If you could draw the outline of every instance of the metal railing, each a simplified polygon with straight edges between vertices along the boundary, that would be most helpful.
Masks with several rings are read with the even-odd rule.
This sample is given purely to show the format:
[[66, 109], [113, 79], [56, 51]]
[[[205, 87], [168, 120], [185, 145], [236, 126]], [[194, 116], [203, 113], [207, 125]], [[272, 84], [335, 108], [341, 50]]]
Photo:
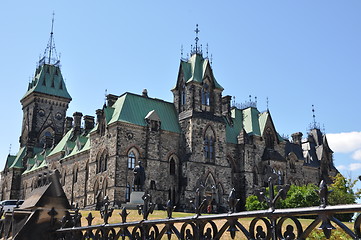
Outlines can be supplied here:
[[[317, 228], [322, 230], [326, 238], [330, 238], [335, 228], [333, 224], [337, 226], [353, 239], [361, 239], [361, 216], [357, 217], [354, 223], [354, 229], [352, 230], [335, 217], [335, 214], [361, 212], [361, 204], [330, 206], [327, 203], [328, 190], [327, 185], [321, 182], [319, 192], [321, 205], [317, 207], [298, 208], [286, 209], [275, 209], [276, 201], [280, 198], [285, 198], [288, 190], [290, 186], [284, 186], [278, 190], [275, 196], [272, 182], [270, 185], [270, 193], [268, 197], [263, 191], [258, 193], [259, 198], [264, 200], [269, 204], [269, 209], [265, 210], [240, 212], [235, 212], [235, 208], [239, 200], [235, 198], [234, 189], [230, 192], [228, 200], [230, 213], [211, 215], [201, 215], [202, 210], [205, 205], [207, 200], [199, 201], [194, 210], [196, 215], [188, 217], [173, 218], [172, 215], [174, 208], [169, 200], [166, 207], [167, 219], [148, 220], [148, 216], [153, 212], [154, 205], [150, 200], [145, 200], [144, 205], [138, 206], [138, 213], [143, 215], [143, 221], [127, 222], [128, 211], [124, 208], [119, 214], [120, 223], [109, 224], [109, 219], [112, 215], [114, 209], [109, 207], [109, 202], [106, 198], [104, 206], [100, 213], [105, 223], [97, 225], [92, 225], [93, 217], [91, 213], [86, 217], [89, 226], [80, 226], [81, 216], [78, 210], [64, 217], [62, 221], [62, 227], [56, 231], [56, 239], [62, 240], [83, 239], [164, 239], [221, 239], [227, 236], [233, 239], [306, 239], [312, 231]], [[305, 216], [315, 216], [312, 222], [304, 229], [299, 219]], [[247, 218], [249, 225], [243, 224], [241, 220]], [[220, 220], [223, 222], [215, 223]]]

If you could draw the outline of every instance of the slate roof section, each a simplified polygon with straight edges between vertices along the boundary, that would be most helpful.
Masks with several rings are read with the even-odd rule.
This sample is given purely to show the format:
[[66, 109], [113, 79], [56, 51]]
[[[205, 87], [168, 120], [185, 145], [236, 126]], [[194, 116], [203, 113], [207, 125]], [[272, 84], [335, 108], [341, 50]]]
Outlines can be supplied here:
[[34, 92], [47, 94], [71, 100], [71, 97], [67, 90], [64, 80], [61, 73], [60, 67], [55, 65], [48, 64], [44, 64], [39, 66], [36, 70], [35, 75], [32, 80], [29, 84], [28, 89], [23, 98], [27, 97], [30, 94]]

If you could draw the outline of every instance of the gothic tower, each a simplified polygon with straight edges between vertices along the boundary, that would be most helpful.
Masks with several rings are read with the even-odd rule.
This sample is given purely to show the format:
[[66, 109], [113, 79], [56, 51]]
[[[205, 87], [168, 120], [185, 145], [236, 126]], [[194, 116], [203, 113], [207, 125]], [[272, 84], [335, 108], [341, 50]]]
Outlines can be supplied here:
[[39, 62], [32, 81], [29, 83], [27, 91], [21, 100], [23, 115], [22, 130], [20, 138], [20, 147], [27, 147], [29, 149], [36, 147], [38, 148], [49, 147], [59, 142], [63, 135], [64, 131], [64, 125], [66, 113], [71, 97], [68, 92], [60, 69], [60, 61], [58, 58], [53, 37], [53, 26], [52, 28], [51, 35], [46, 49], [43, 56]]
[[[179, 122], [182, 129], [183, 146], [181, 148], [183, 159], [182, 158], [183, 179], [188, 179], [183, 184], [184, 198], [186, 202], [191, 199], [195, 190], [199, 188], [203, 195], [209, 196], [218, 205], [223, 199], [223, 195], [231, 189], [224, 189], [224, 186], [231, 186], [231, 169], [226, 159], [226, 118], [229, 113], [230, 107], [230, 97], [222, 97], [223, 88], [215, 79], [208, 57], [204, 57], [200, 46], [198, 46], [198, 35], [195, 39], [196, 43], [192, 50], [190, 58], [181, 60], [176, 87], [172, 90], [174, 97], [174, 104], [179, 116]], [[199, 31], [197, 25], [196, 35]]]

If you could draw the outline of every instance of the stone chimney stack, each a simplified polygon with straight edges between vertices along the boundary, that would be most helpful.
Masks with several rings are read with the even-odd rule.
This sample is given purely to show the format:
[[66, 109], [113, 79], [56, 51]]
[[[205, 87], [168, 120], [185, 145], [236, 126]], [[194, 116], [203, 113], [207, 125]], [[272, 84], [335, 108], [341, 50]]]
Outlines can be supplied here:
[[142, 94], [143, 97], [148, 97], [148, 93], [147, 89], [143, 89]]
[[295, 133], [294, 133], [291, 135], [293, 142], [294, 143], [298, 145], [301, 145], [302, 143], [302, 138], [303, 134], [301, 132], [297, 132]]
[[227, 95], [227, 96], [222, 97], [222, 115], [224, 116], [228, 116], [230, 112], [231, 108], [231, 96]]
[[73, 118], [71, 117], [66, 117], [65, 122], [65, 130], [64, 135], [72, 128], [73, 122]]
[[83, 115], [81, 112], [76, 112], [73, 114], [74, 122], [74, 132], [75, 134], [73, 135], [79, 135], [81, 130], [81, 119]]
[[97, 120], [98, 125], [101, 121], [103, 117], [103, 110], [102, 109], [98, 109], [96, 110]]
[[85, 115], [83, 118], [84, 120], [85, 130], [88, 131], [89, 131], [94, 128], [94, 117], [89, 115]]
[[108, 107], [112, 107], [115, 102], [117, 101], [118, 97], [118, 96], [111, 94], [109, 94], [106, 96], [107, 100], [107, 105]]

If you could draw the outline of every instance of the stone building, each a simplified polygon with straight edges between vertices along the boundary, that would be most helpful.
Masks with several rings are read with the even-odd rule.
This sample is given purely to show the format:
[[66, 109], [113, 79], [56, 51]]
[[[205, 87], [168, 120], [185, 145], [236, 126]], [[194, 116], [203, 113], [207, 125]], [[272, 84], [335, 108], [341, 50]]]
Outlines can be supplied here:
[[223, 95], [223, 88], [214, 76], [209, 59], [203, 56], [197, 42], [188, 59], [181, 59], [175, 87], [171, 90], [173, 94], [173, 103], [149, 97], [145, 89], [141, 95], [127, 92], [120, 95], [107, 94], [107, 101], [102, 108], [96, 110], [96, 116], [83, 116], [81, 112], [75, 112], [72, 117], [66, 117], [66, 112], [71, 99], [62, 76], [59, 61], [48, 53], [54, 47], [51, 40], [46, 53], [36, 69], [33, 79], [21, 101], [23, 112], [23, 120], [19, 152], [15, 155], [8, 155], [2, 174], [0, 199], [11, 199], [26, 198], [29, 192], [36, 186], [44, 171], [57, 169], [61, 174], [61, 182], [69, 200], [83, 208], [94, 208], [107, 195], [114, 204], [119, 206], [128, 202], [133, 188], [133, 169], [138, 161], [142, 162], [146, 172], [145, 190], [152, 194], [154, 203], [163, 204], [170, 198], [182, 209], [189, 208], [189, 202], [194, 199], [196, 190], [200, 191], [202, 196], [206, 196], [212, 199], [212, 204], [220, 209], [226, 205], [225, 199], [233, 186], [244, 203], [246, 196], [254, 193], [254, 189], [266, 185], [270, 175], [277, 184], [318, 184], [322, 178], [327, 181], [338, 172], [333, 165], [332, 151], [328, 146], [326, 137], [316, 125], [310, 130], [305, 140], [300, 132], [292, 134], [292, 140], [282, 138], [278, 133], [274, 124], [269, 110], [260, 113], [254, 101], [239, 106], [231, 105], [231, 97]]

